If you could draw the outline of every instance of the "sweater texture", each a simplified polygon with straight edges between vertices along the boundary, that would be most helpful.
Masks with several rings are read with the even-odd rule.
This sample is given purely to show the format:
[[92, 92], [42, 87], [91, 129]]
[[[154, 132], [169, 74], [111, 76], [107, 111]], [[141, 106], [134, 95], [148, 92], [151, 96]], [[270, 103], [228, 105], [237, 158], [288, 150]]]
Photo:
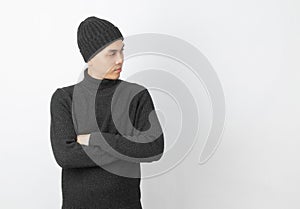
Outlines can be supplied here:
[[[51, 118], [50, 133], [51, 145], [55, 160], [62, 169], [61, 187], [62, 191], [62, 209], [142, 209], [140, 188], [141, 174], [140, 163], [150, 163], [161, 159], [164, 149], [164, 136], [157, 116], [153, 102], [148, 90], [141, 85], [118, 79], [95, 79], [89, 75], [85, 68], [83, 80], [76, 84], [56, 89], [52, 95], [50, 109]], [[77, 142], [77, 135], [90, 134], [88, 145], [82, 145]]]

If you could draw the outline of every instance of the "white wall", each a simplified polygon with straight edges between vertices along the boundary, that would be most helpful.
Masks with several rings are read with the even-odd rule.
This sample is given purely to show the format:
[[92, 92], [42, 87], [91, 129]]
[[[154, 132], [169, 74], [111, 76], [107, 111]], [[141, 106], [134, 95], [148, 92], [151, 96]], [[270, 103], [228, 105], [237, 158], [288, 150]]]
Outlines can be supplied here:
[[[149, 32], [167, 34], [177, 37], [190, 43], [199, 49], [212, 65], [223, 87], [226, 104], [226, 122], [220, 145], [211, 159], [203, 165], [197, 164], [204, 140], [200, 137], [192, 151], [176, 168], [155, 178], [144, 179], [142, 183], [142, 202], [145, 209], [264, 209], [299, 208], [300, 182], [299, 121], [300, 113], [299, 109], [300, 65], [297, 59], [299, 55], [300, 37], [299, 18], [300, 2], [290, 0], [272, 0], [188, 1], [71, 1], [32, 1], [11, 1], [1, 6], [0, 18], [1, 28], [0, 50], [2, 59], [1, 76], [1, 122], [2, 148], [0, 156], [1, 169], [0, 178], [0, 208], [11, 209], [47, 209], [60, 208], [61, 201], [60, 168], [54, 161], [50, 145], [50, 96], [56, 88], [76, 83], [84, 63], [77, 47], [76, 32], [78, 25], [85, 17], [93, 15], [107, 19], [116, 24], [125, 36]], [[127, 72], [121, 76], [124, 80], [130, 73], [129, 67]], [[167, 137], [168, 149], [172, 139]], [[130, 60], [128, 66], [136, 65]], [[171, 136], [173, 130], [167, 130]]]

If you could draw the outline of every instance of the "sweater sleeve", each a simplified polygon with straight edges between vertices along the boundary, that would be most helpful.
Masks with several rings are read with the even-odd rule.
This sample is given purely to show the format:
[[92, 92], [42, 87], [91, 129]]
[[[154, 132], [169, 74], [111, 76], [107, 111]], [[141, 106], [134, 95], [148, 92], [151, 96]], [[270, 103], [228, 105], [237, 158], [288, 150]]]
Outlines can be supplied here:
[[138, 100], [136, 107], [135, 117], [133, 125], [135, 129], [132, 136], [127, 135], [115, 134], [104, 132], [97, 131], [91, 133], [89, 141], [89, 145], [94, 146], [100, 146], [104, 150], [108, 152], [114, 156], [123, 160], [137, 163], [142, 162], [149, 162], [158, 161], [162, 157], [164, 149], [164, 135], [160, 124], [157, 116], [155, 112], [155, 108], [151, 97], [147, 89], [144, 89], [141, 94]]
[[99, 147], [88, 146], [77, 143], [77, 135], [75, 131], [73, 122], [72, 117], [71, 107], [72, 103], [71, 99], [66, 96], [63, 89], [59, 88], [53, 93], [51, 98], [50, 107], [51, 122], [50, 125], [50, 135], [52, 151], [53, 151], [55, 159], [59, 166], [63, 168], [71, 168], [94, 167], [104, 165], [111, 163], [119, 159], [111, 155], [103, 150]]

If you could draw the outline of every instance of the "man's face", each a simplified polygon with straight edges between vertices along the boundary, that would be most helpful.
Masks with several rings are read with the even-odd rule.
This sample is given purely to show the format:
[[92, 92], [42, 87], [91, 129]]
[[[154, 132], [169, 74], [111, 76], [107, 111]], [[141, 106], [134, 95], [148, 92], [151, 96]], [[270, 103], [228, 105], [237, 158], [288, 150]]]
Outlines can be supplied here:
[[116, 70], [122, 68], [124, 57], [123, 51], [124, 45], [123, 40], [120, 39], [115, 41], [103, 49], [88, 62], [88, 67], [91, 73], [98, 78], [103, 79], [103, 78], [114, 79], [118, 79], [120, 75], [121, 70]]

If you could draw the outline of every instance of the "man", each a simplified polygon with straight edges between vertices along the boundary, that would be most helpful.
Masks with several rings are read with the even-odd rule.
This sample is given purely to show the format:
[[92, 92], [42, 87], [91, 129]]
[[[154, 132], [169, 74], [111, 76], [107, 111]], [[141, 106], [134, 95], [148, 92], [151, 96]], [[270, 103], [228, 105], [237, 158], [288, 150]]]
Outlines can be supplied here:
[[124, 48], [123, 37], [118, 28], [106, 20], [91, 16], [80, 23], [77, 33], [77, 43], [84, 60], [89, 65], [84, 71], [84, 79], [77, 84], [56, 89], [51, 98], [51, 131], [50, 136], [53, 153], [56, 161], [62, 169], [62, 193], [63, 201], [61, 209], [142, 209], [140, 187], [140, 163], [158, 161], [162, 156], [164, 149], [164, 137], [155, 109], [152, 99], [147, 89], [141, 85], [119, 79], [123, 64], [124, 58], [123, 52]]

